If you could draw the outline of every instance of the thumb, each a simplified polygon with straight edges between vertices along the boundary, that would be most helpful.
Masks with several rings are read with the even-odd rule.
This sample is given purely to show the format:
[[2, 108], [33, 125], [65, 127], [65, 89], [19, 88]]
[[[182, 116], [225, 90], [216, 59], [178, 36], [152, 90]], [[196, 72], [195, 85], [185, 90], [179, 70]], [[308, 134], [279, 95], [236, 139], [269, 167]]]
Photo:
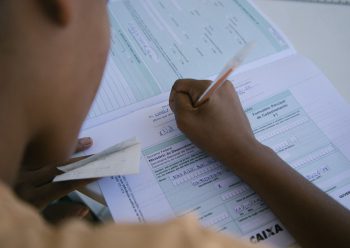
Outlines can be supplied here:
[[[181, 109], [190, 110], [194, 108], [194, 104], [205, 90], [210, 85], [211, 81], [205, 80], [182, 79], [181, 79], [176, 81], [172, 88], [170, 96], [169, 103], [170, 107], [173, 111], [175, 113]], [[179, 108], [175, 110], [176, 106]]]
[[182, 115], [189, 111], [193, 110], [193, 103], [192, 99], [189, 94], [188, 94], [184, 92], [175, 92], [172, 105], [172, 109], [176, 116], [177, 115]]

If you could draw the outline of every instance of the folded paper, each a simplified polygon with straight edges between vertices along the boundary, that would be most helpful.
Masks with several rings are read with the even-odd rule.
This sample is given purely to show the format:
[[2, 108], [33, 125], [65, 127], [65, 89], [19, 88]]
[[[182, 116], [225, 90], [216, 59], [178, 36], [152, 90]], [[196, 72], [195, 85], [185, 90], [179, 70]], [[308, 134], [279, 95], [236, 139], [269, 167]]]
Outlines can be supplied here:
[[54, 182], [82, 179], [97, 178], [112, 176], [123, 175], [135, 174], [139, 172], [139, 168], [141, 152], [141, 148], [139, 143], [135, 137], [113, 146], [99, 153], [80, 161], [71, 164], [57, 168], [66, 173], [59, 175], [54, 178]]

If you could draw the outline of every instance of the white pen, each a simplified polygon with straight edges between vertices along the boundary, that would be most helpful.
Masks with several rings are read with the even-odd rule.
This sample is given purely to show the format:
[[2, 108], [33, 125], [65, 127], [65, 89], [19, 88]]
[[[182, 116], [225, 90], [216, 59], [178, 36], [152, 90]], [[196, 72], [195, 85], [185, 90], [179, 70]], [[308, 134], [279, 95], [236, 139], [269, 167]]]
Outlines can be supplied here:
[[247, 43], [235, 56], [227, 63], [222, 71], [218, 76], [215, 81], [211, 84], [199, 98], [195, 103], [195, 107], [201, 104], [210, 98], [210, 96], [214, 94], [216, 90], [220, 88], [227, 79], [243, 62], [254, 47], [256, 43], [252, 42], [251, 43]]

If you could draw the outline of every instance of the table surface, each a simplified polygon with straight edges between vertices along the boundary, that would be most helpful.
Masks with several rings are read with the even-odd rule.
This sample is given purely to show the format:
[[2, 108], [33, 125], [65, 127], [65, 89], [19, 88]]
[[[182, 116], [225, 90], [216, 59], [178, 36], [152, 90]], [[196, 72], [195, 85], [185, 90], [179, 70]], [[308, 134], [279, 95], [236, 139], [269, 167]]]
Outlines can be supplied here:
[[[305, 2], [280, 0], [252, 0], [262, 11], [290, 40], [298, 52], [312, 60], [324, 73], [330, 80], [346, 100], [350, 103], [350, 10], [350, 6], [345, 6], [326, 4], [307, 3]], [[87, 194], [97, 200], [104, 201], [97, 184], [94, 185], [92, 194]], [[91, 199], [85, 199], [85, 202], [93, 208], [95, 213], [100, 211], [104, 206], [91, 203]]]
[[265, 15], [287, 36], [298, 52], [312, 60], [324, 73], [334, 85], [343, 97], [350, 103], [350, 6], [329, 4], [325, 4], [295, 1], [277, 0], [252, 0]]

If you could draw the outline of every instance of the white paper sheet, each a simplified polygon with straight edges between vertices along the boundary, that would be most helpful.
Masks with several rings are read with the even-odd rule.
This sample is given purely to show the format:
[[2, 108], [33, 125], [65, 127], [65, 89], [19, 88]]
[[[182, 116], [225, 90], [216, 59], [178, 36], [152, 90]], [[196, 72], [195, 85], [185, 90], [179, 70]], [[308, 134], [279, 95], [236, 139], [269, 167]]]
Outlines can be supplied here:
[[247, 69], [282, 57], [295, 52], [286, 38], [248, 1], [243, 0], [237, 1], [228, 0], [214, 1], [184, 0], [171, 1], [163, 0], [134, 0], [132, 1], [111, 1], [109, 5], [111, 32], [111, 49], [102, 84], [83, 128], [89, 128], [138, 110], [167, 100], [169, 92], [174, 81], [180, 78], [206, 78], [213, 77], [218, 74], [224, 64], [248, 42], [256, 41], [257, 46], [247, 59], [245, 65], [240, 67], [239, 70]]
[[[136, 175], [111, 177], [100, 180], [100, 185], [114, 219], [119, 222], [161, 221], [191, 212], [196, 212], [203, 226], [238, 235], [254, 242], [267, 242], [274, 246], [284, 247], [294, 242], [287, 230], [267, 207], [261, 198], [247, 185], [216, 161], [197, 149], [177, 128], [174, 117], [167, 104], [169, 90], [174, 80], [181, 77], [204, 78], [214, 76], [231, 55], [235, 53], [237, 45], [255, 35], [259, 36], [256, 40], [260, 44], [259, 53], [252, 56], [250, 64], [242, 67], [232, 79], [258, 140], [272, 148], [295, 169], [349, 209], [350, 161], [350, 112], [346, 104], [322, 73], [306, 59], [296, 54], [284, 36], [246, 1], [199, 1], [189, 0], [166, 1], [113, 1], [111, 8], [112, 38], [112, 48], [103, 84], [81, 135], [94, 137], [95, 145], [89, 152], [98, 152], [135, 134], [142, 144], [140, 173]], [[221, 12], [215, 15], [224, 19], [215, 19], [210, 26], [210, 13]], [[275, 230], [274, 235], [264, 237], [265, 229]], [[203, 57], [198, 56], [202, 50], [206, 51]], [[171, 10], [172, 15], [167, 14], [169, 5]], [[111, 120], [126, 115], [122, 119]]]
[[53, 182], [65, 181], [72, 180], [94, 178], [100, 178], [109, 176], [126, 175], [135, 174], [139, 172], [140, 156], [141, 156], [140, 143], [134, 138], [123, 142], [113, 146], [103, 151], [85, 159], [68, 165], [57, 168], [66, 173], [59, 175], [54, 178]]
[[[200, 151], [187, 140], [177, 128], [173, 115], [166, 103], [139, 111], [125, 117], [88, 130], [82, 133], [102, 142], [92, 150], [97, 151], [132, 134], [137, 136], [142, 143], [141, 169], [139, 175], [105, 178], [99, 182], [114, 219], [119, 222], [137, 222], [165, 220], [191, 212], [196, 212], [202, 224], [215, 229], [244, 237], [253, 242], [262, 241], [278, 247], [286, 247], [294, 241], [285, 228], [253, 190], [233, 174], [225, 169], [216, 161]], [[307, 60], [298, 54], [238, 75], [233, 80], [257, 138], [262, 142], [272, 148], [295, 169], [323, 190], [349, 208], [349, 198], [348, 189], [350, 182], [350, 114], [348, 106], [321, 72]], [[283, 229], [274, 235], [264, 238], [262, 233], [268, 228]], [[117, 134], [114, 130], [124, 130]]]

